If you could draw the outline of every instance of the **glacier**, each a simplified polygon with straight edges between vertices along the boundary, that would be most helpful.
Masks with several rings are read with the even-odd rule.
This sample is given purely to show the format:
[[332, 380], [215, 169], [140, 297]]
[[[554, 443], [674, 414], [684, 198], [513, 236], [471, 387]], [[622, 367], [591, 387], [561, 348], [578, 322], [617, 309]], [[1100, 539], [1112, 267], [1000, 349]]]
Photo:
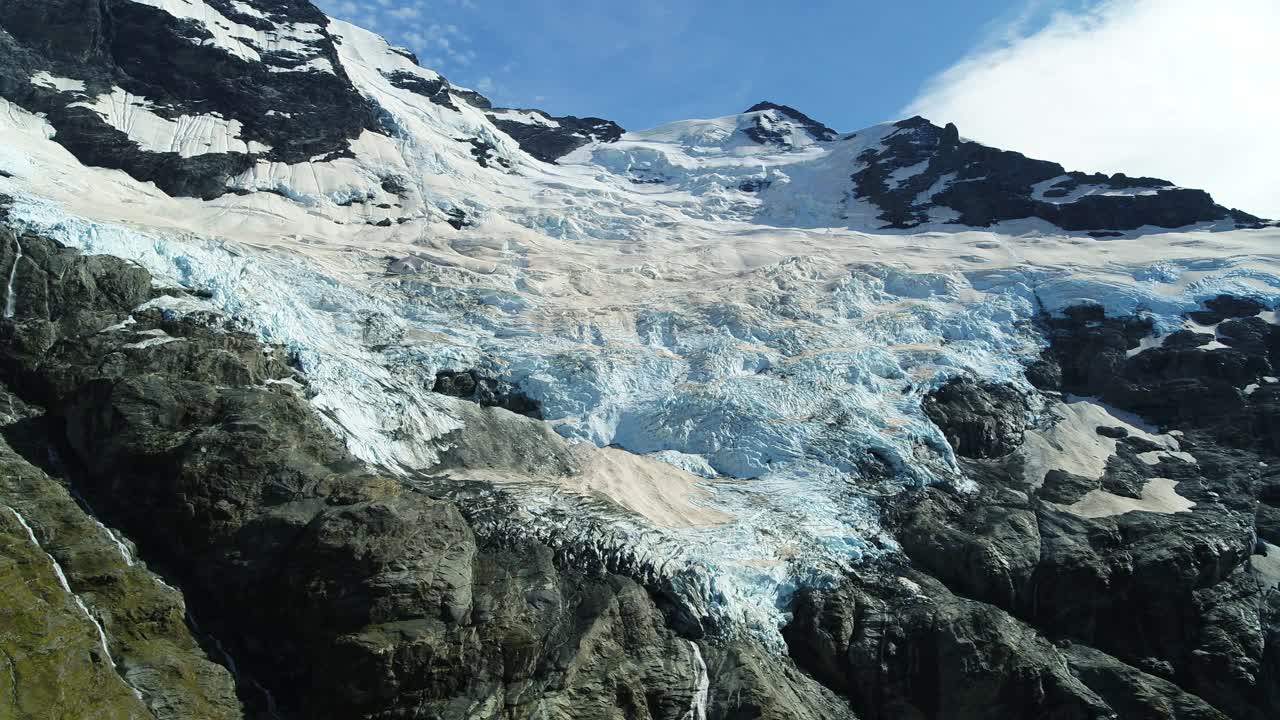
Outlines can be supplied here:
[[[464, 402], [432, 392], [437, 372], [474, 370], [509, 383], [538, 403], [554, 438], [545, 447], [578, 449], [568, 473], [528, 464], [487, 479], [457, 474], [514, 500], [521, 512], [486, 527], [494, 533], [532, 533], [568, 556], [609, 564], [666, 588], [715, 629], [756, 634], [777, 649], [792, 592], [833, 582], [852, 563], [897, 549], [879, 525], [874, 499], [931, 482], [967, 487], [950, 446], [920, 407], [925, 395], [961, 375], [1029, 390], [1022, 371], [1046, 346], [1035, 319], [1083, 302], [1150, 317], [1157, 336], [1183, 327], [1182, 314], [1223, 292], [1280, 302], [1276, 229], [1142, 228], [1103, 239], [1070, 233], [1036, 219], [978, 229], [948, 225], [945, 211], [911, 231], [879, 229], [874, 206], [848, 194], [850, 171], [893, 130], [884, 124], [822, 143], [769, 109], [625, 134], [617, 143], [591, 143], [552, 164], [536, 161], [466, 102], [446, 108], [390, 81], [396, 72], [439, 80], [368, 31], [333, 20], [342, 70], [381, 114], [386, 134], [367, 131], [350, 141], [349, 155], [286, 165], [262, 159], [228, 183], [236, 192], [211, 201], [172, 197], [119, 171], [85, 167], [60, 146], [45, 120], [8, 102], [0, 116], [0, 188], [9, 223], [80, 249], [132, 259], [165, 283], [198, 291], [201, 297], [155, 301], [173, 312], [216, 311], [288, 350], [307, 379], [309, 401], [359, 458], [412, 484], [429, 474], [478, 414]], [[572, 483], [608, 452], [637, 459], [611, 459], [612, 483]], [[213, 10], [204, 4], [146, 0], [149, 4], [200, 23]], [[232, 35], [215, 33], [214, 41], [245, 58], [258, 52]], [[293, 27], [278, 43], [302, 42], [319, 30]], [[761, 144], [746, 133], [762, 126], [781, 141]], [[489, 148], [483, 164], [461, 138], [474, 138]], [[644, 513], [651, 501], [662, 501], [673, 513]], [[954, 178], [943, 177], [923, 195], [940, 194]], [[6, 303], [22, 279], [15, 263]], [[528, 423], [509, 426], [534, 438]], [[461, 212], [466, 230], [449, 225]]]

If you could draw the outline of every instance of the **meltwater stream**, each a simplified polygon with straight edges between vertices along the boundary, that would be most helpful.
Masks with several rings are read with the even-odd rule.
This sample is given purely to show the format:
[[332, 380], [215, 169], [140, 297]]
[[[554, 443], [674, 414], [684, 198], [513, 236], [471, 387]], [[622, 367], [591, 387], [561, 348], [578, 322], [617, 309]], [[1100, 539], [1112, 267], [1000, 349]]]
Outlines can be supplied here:
[[690, 710], [684, 715], [682, 720], [706, 720], [706, 708], [708, 699], [710, 680], [706, 665], [701, 653], [699, 645], [692, 641], [688, 641], [693, 653], [695, 668], [695, 692], [691, 704]]
[[8, 278], [6, 293], [6, 297], [4, 315], [5, 318], [13, 318], [16, 310], [15, 282], [19, 264], [22, 258], [22, 247], [20, 242], [15, 236], [14, 241], [16, 253], [12, 268]]
[[[43, 548], [29, 523], [21, 513], [12, 507], [5, 506], [14, 516], [27, 533], [29, 539], [34, 546], [45, 553], [52, 565], [55, 573], [62, 588], [73, 600], [88, 620], [93, 624], [97, 631], [104, 656], [113, 670], [118, 668], [109, 650], [107, 634], [101, 624], [78, 595], [74, 593], [62, 568], [56, 559]], [[121, 678], [139, 700], [143, 699], [141, 693], [121, 675]]]

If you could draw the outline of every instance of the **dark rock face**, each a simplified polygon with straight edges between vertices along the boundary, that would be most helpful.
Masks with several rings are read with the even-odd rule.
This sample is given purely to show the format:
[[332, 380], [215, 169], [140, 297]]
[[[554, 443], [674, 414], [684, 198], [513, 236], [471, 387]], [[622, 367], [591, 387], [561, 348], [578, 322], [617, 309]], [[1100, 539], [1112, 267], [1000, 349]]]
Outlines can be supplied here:
[[402, 71], [397, 71], [393, 73], [383, 73], [392, 84], [401, 89], [405, 89], [427, 98], [433, 103], [457, 111], [457, 107], [453, 102], [450, 92], [452, 89], [449, 83], [443, 77], [432, 79], [423, 78], [419, 75]]
[[[855, 197], [871, 201], [881, 208], [886, 227], [904, 229], [928, 222], [930, 210], [943, 209], [953, 211], [955, 224], [985, 226], [1008, 220], [1039, 218], [1071, 231], [1107, 231], [1132, 230], [1148, 225], [1171, 228], [1202, 222], [1227, 220], [1243, 224], [1257, 224], [1260, 219], [1216, 205], [1204, 191], [1175, 188], [1165, 180], [1071, 173], [1056, 163], [1030, 159], [1019, 153], [995, 149], [961, 139], [954, 124], [941, 129], [919, 116], [897, 123], [893, 132], [883, 140], [884, 150], [869, 149], [858, 159], [867, 166], [853, 176]], [[1087, 194], [1068, 201], [1068, 196], [1082, 186], [1098, 186], [1110, 191], [1125, 190], [1143, 191], [1124, 195]], [[1057, 178], [1061, 180], [1043, 189], [1040, 200], [1034, 194], [1035, 186]], [[917, 166], [919, 170], [899, 181], [893, 174]]]
[[481, 109], [492, 109], [492, 103], [485, 97], [479, 93], [468, 89], [453, 87], [450, 92], [455, 96], [473, 107]]
[[491, 167], [495, 165], [510, 169], [510, 162], [504, 157], [497, 153], [497, 149], [492, 143], [480, 138], [462, 138], [458, 141], [468, 143], [471, 147], [470, 152], [472, 156], [481, 167]]
[[770, 121], [766, 121], [765, 117], [781, 119], [788, 123], [795, 123], [816, 141], [827, 142], [835, 140], [839, 134], [834, 130], [791, 107], [763, 101], [747, 109], [744, 114], [757, 113], [769, 113], [756, 118], [755, 124], [745, 131], [752, 139], [761, 144], [790, 144], [789, 133], [782, 132]]
[[[1258, 439], [1240, 432], [1240, 428], [1254, 426], [1253, 414], [1264, 412], [1266, 394], [1245, 395], [1244, 388], [1274, 374], [1279, 357], [1277, 328], [1256, 317], [1224, 321], [1219, 327], [1223, 348], [1203, 349], [1215, 336], [1191, 331], [1171, 333], [1162, 344], [1128, 357], [1128, 351], [1139, 347], [1139, 340], [1150, 333], [1149, 324], [1133, 318], [1099, 318], [1094, 312], [1075, 312], [1066, 317], [1046, 320], [1053, 346], [1044, 359], [1061, 373], [1060, 389], [1081, 395], [1100, 396], [1105, 402], [1139, 414], [1162, 427], [1180, 428], [1186, 425], [1209, 433], [1235, 447]], [[1235, 307], [1256, 314], [1261, 308], [1245, 298], [1228, 304], [1220, 300], [1206, 314], [1195, 312], [1193, 317], [1216, 321], [1223, 316], [1220, 308]], [[1272, 451], [1280, 446], [1262, 446]]]
[[1204, 309], [1190, 314], [1190, 318], [1203, 325], [1212, 325], [1228, 319], [1253, 317], [1267, 309], [1263, 303], [1254, 298], [1220, 295], [1204, 302]]
[[499, 407], [518, 414], [541, 420], [541, 408], [537, 402], [507, 383], [487, 376], [476, 370], [458, 372], [446, 370], [438, 372], [433, 392], [471, 401], [485, 407]]
[[[259, 156], [239, 152], [207, 154], [184, 158], [175, 152], [148, 152], [89, 108], [69, 106], [83, 99], [80, 95], [32, 84], [28, 78], [40, 71], [84, 81], [86, 97], [110, 94], [114, 86], [148, 102], [155, 113], [166, 118], [212, 114], [242, 123], [241, 138], [271, 147], [261, 158], [291, 164], [343, 150], [363, 129], [379, 129], [374, 112], [351, 84], [341, 66], [324, 15], [307, 0], [245, 0], [268, 19], [240, 14], [228, 0], [208, 0], [208, 4], [238, 23], [262, 30], [277, 30], [289, 23], [318, 25], [317, 39], [306, 42], [306, 53], [279, 52], [257, 47], [261, 61], [247, 61], [205, 42], [210, 36], [208, 29], [154, 7], [125, 0], [13, 0], [0, 8], [0, 96], [34, 112], [42, 112], [57, 131], [56, 139], [85, 164], [123, 170], [140, 181], [153, 181], [168, 194], [212, 198], [227, 193], [226, 180], [252, 167]], [[312, 60], [327, 62], [332, 72], [303, 69]]]
[[1006, 386], [976, 383], [966, 379], [954, 380], [926, 397], [923, 408], [932, 421], [942, 429], [953, 449], [962, 457], [975, 458], [1001, 457], [1013, 451], [1021, 444], [1027, 423], [1026, 418], [1029, 408], [1025, 399], [1015, 390]]
[[[0, 716], [25, 718], [46, 717], [50, 707], [78, 717], [154, 717], [163, 720], [182, 720], [193, 717], [227, 720], [243, 717], [231, 673], [210, 659], [188, 626], [181, 594], [150, 576], [145, 567], [132, 559], [128, 548], [82, 508], [60, 481], [26, 460], [14, 447], [34, 448], [47, 438], [48, 428], [37, 411], [0, 389], [0, 402], [8, 410], [0, 420], [5, 439], [0, 439], [0, 543], [6, 547], [0, 556], [19, 562], [4, 563], [1, 607], [0, 655], [20, 681], [0, 695]], [[101, 625], [111, 640], [105, 651], [99, 633], [76, 603], [77, 598]], [[63, 588], [46, 553], [56, 561], [74, 597]], [[16, 512], [31, 529], [30, 535], [18, 526]]]
[[1054, 646], [1030, 628], [995, 607], [954, 596], [936, 581], [908, 568], [887, 568], [851, 578], [843, 588], [829, 593], [807, 593], [798, 604], [795, 621], [785, 631], [792, 653], [799, 663], [831, 687], [841, 688], [851, 699], [859, 717], [868, 720], [900, 718], [985, 718], [1008, 717], [1101, 718], [1112, 716], [1106, 704], [1068, 670]]
[[[594, 117], [581, 118], [573, 116], [554, 117], [540, 110], [518, 110], [519, 113], [530, 113], [541, 117], [544, 122], [527, 122], [511, 119], [510, 115], [488, 114], [489, 119], [501, 130], [517, 141], [521, 148], [536, 158], [545, 162], [552, 163], [579, 148], [593, 142], [612, 143], [620, 139], [625, 131], [612, 121]], [[491, 104], [477, 106], [491, 109]]]

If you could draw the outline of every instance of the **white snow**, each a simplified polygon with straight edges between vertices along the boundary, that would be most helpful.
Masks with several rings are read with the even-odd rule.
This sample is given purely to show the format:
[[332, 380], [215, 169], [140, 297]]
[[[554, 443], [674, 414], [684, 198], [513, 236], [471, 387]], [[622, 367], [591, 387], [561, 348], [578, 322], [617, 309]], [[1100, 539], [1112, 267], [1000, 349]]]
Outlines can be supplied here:
[[261, 19], [268, 19], [268, 16], [252, 6], [240, 0], [231, 0], [230, 4], [233, 9], [240, 14]]
[[126, 344], [122, 346], [125, 349], [145, 349], [174, 342], [179, 341], [179, 338], [167, 337], [150, 337], [138, 342]]
[[1095, 184], [1081, 184], [1074, 187], [1065, 195], [1058, 197], [1049, 197], [1043, 194], [1058, 183], [1071, 180], [1069, 176], [1063, 175], [1037, 184], [1032, 187], [1032, 198], [1038, 201], [1056, 204], [1069, 204], [1089, 195], [1116, 196], [1143, 196], [1156, 195], [1163, 189], [1172, 189], [1155, 187], [1117, 188]]
[[926, 171], [931, 162], [927, 159], [918, 163], [894, 170], [889, 176], [887, 183], [889, 189], [895, 189], [909, 179]]
[[144, 150], [152, 152], [174, 152], [184, 157], [192, 157], [208, 154], [233, 152], [246, 153], [265, 153], [271, 150], [270, 146], [254, 141], [244, 141], [240, 136], [242, 126], [239, 121], [226, 119], [213, 115], [180, 115], [174, 121], [155, 113], [153, 105], [144, 98], [132, 95], [116, 86], [111, 94], [100, 95], [92, 101], [74, 103], [71, 107], [85, 107], [96, 112], [111, 125], [124, 133]]
[[1057, 505], [1060, 509], [1083, 518], [1096, 519], [1118, 516], [1132, 512], [1150, 512], [1164, 514], [1188, 513], [1197, 504], [1177, 494], [1176, 490], [1177, 482], [1166, 478], [1153, 478], [1145, 483], [1139, 499], [1116, 495], [1101, 489], [1092, 490], [1077, 502], [1069, 506]]
[[274, 65], [269, 67], [269, 71], [274, 73], [293, 72], [324, 72], [332, 74], [334, 71], [332, 63], [328, 58], [322, 57], [315, 57], [297, 65], [287, 66], [282, 66]]
[[1268, 542], [1259, 542], [1266, 554], [1255, 554], [1250, 556], [1250, 566], [1262, 585], [1264, 591], [1270, 591], [1280, 587], [1280, 546], [1275, 545]]
[[32, 76], [29, 81], [33, 84], [53, 88], [63, 92], [77, 92], [81, 93], [85, 91], [85, 85], [83, 81], [55, 76], [45, 71], [41, 71]]
[[1102, 478], [1109, 458], [1116, 454], [1118, 441], [1097, 433], [1098, 427], [1121, 427], [1131, 436], [1141, 438], [1163, 447], [1139, 458], [1151, 465], [1168, 456], [1193, 463], [1195, 458], [1181, 451], [1177, 438], [1168, 434], [1156, 434], [1154, 429], [1091, 398], [1068, 398], [1069, 402], [1054, 405], [1045, 418], [1050, 426], [1028, 432], [1020, 452], [1024, 459], [1023, 471], [1026, 482], [1034, 488], [1042, 486], [1046, 473], [1056, 470], [1091, 479]]

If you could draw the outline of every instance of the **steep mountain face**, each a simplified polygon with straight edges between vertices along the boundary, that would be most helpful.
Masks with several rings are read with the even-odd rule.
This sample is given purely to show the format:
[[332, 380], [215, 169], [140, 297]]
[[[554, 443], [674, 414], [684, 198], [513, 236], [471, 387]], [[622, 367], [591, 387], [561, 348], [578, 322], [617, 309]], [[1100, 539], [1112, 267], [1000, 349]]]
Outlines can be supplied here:
[[594, 143], [608, 143], [617, 141], [624, 133], [623, 129], [614, 122], [599, 118], [553, 117], [539, 110], [494, 109], [486, 105], [486, 116], [494, 125], [517, 141], [523, 150], [539, 160], [551, 163], [581, 147]]
[[945, 217], [947, 222], [986, 227], [1004, 221], [1038, 217], [1066, 230], [1094, 231], [1095, 236], [1111, 236], [1115, 231], [1132, 230], [1148, 225], [1169, 228], [1229, 219], [1243, 226], [1260, 223], [1257, 217], [1220, 207], [1203, 191], [1177, 188], [1165, 180], [1066, 172], [1062, 166], [962, 140], [954, 124], [940, 128], [917, 116], [893, 125], [894, 130], [884, 137], [879, 148], [869, 149], [857, 158], [866, 165], [854, 175], [856, 197], [868, 199], [883, 210], [879, 218], [893, 228], [908, 229]]
[[[227, 179], [252, 168], [258, 159], [292, 164], [347, 150], [347, 141], [378, 125], [375, 114], [345, 76], [327, 27], [328, 19], [306, 0], [291, 0], [253, 5], [224, 0], [209, 3], [64, 0], [15, 0], [0, 7], [0, 22], [6, 30], [3, 96], [31, 110], [44, 113], [63, 145], [84, 164], [121, 169], [140, 180], [154, 182], [169, 194], [213, 198], [228, 191]], [[40, 80], [65, 76], [70, 69], [74, 81]]]
[[788, 106], [763, 101], [740, 114], [628, 132], [608, 120], [501, 107], [425, 68], [408, 52], [297, 0], [8, 0], [0, 3], [0, 269], [6, 279], [0, 331], [0, 577], [12, 579], [0, 601], [0, 715], [19, 717], [296, 718], [1272, 718], [1280, 708], [1280, 440], [1277, 228], [1163, 179], [1092, 175], [975, 143], [919, 117], [842, 134]]

